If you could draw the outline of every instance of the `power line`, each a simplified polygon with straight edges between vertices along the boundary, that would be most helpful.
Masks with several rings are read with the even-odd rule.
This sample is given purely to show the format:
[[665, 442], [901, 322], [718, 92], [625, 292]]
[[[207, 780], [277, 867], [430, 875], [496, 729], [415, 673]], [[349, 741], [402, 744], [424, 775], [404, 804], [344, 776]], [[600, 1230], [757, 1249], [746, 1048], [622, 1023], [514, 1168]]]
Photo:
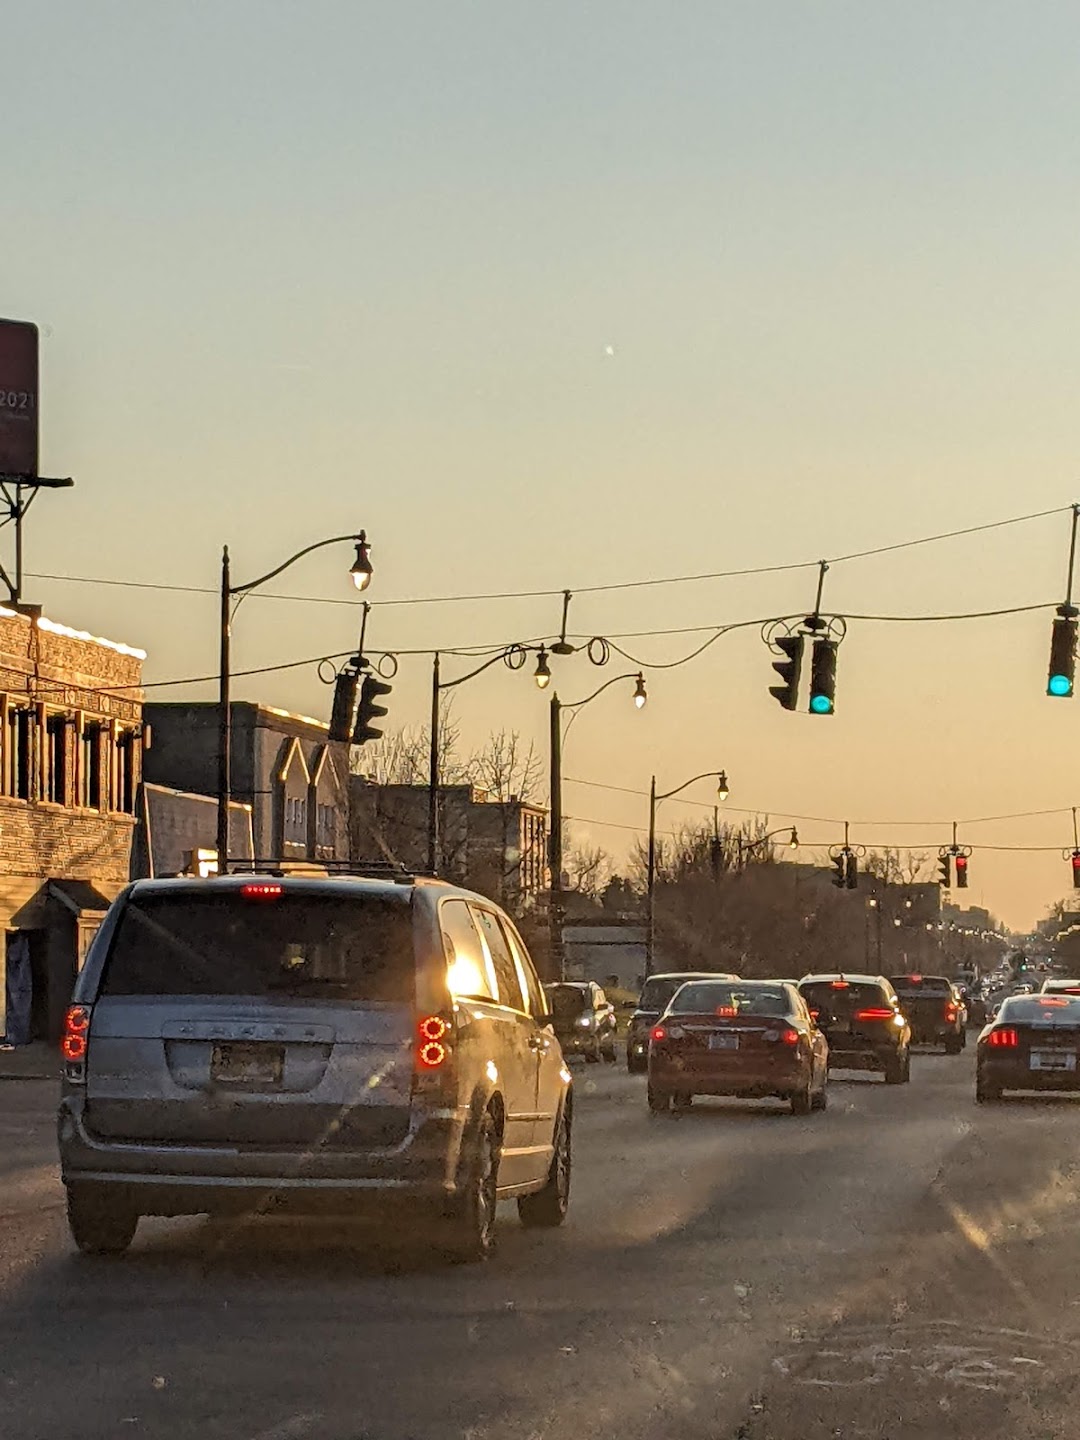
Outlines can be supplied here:
[[[739, 568], [733, 570], [648, 578], [603, 584], [569, 587], [572, 594], [592, 594], [797, 571], [818, 568], [822, 560], [807, 561]], [[876, 547], [836, 557], [825, 562], [831, 566], [1025, 523], [1073, 511], [1070, 505]], [[383, 608], [436, 604], [465, 603], [563, 597], [567, 587], [451, 595], [399, 597], [370, 603]], [[162, 582], [144, 582], [101, 577], [61, 575], [42, 572], [28, 572], [30, 578], [65, 583], [90, 584], [176, 593], [216, 596], [221, 592], [215, 587], [204, 587]], [[335, 597], [284, 595], [256, 590], [254, 597], [290, 602], [356, 606], [363, 602]]]

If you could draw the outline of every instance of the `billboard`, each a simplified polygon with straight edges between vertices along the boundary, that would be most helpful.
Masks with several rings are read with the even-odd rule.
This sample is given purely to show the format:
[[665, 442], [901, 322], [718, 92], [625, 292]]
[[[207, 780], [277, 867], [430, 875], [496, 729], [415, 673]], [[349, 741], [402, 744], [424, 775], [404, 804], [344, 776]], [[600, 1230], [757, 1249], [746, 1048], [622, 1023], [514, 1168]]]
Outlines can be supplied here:
[[0, 477], [27, 476], [36, 478], [38, 471], [38, 328], [33, 323], [0, 319]]

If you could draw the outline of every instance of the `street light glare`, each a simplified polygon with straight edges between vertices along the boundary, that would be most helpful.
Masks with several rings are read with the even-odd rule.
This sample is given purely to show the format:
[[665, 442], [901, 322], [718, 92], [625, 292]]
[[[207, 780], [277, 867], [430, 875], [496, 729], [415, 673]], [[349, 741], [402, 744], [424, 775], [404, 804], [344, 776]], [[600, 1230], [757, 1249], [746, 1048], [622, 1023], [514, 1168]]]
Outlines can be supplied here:
[[548, 686], [552, 677], [549, 666], [548, 656], [545, 648], [541, 647], [538, 656], [534, 677], [537, 687], [542, 690]]
[[366, 538], [366, 533], [361, 531], [356, 543], [356, 555], [350, 571], [355, 586], [358, 592], [364, 592], [370, 583], [373, 570], [369, 554], [369, 548]]
[[730, 794], [726, 772], [720, 772], [718, 779], [717, 795], [720, 801], [726, 801]]
[[792, 827], [789, 845], [791, 849], [797, 849], [799, 846], [799, 839], [797, 829]]
[[639, 672], [637, 679], [637, 683], [634, 695], [634, 702], [637, 708], [642, 708], [645, 704], [648, 697], [643, 673]]

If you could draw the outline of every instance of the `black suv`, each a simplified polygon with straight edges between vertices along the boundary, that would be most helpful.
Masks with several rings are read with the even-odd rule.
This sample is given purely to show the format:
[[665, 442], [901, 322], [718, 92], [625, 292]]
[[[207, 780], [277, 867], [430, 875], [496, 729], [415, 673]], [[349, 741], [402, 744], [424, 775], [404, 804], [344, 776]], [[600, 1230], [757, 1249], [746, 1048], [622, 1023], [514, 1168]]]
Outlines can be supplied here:
[[645, 1073], [648, 1068], [649, 1040], [651, 1030], [665, 1011], [673, 997], [684, 983], [701, 980], [736, 981], [739, 977], [732, 974], [712, 972], [667, 972], [650, 976], [645, 982], [628, 1025], [626, 1053], [627, 1069], [629, 1073]]
[[558, 982], [546, 986], [553, 1028], [565, 1055], [582, 1054], [588, 1062], [596, 1063], [602, 1059], [610, 1063], [616, 1060], [615, 1044], [617, 1021], [614, 1008], [602, 989], [594, 982]]
[[881, 1072], [889, 1084], [906, 1083], [910, 1078], [910, 1053], [911, 1031], [891, 983], [884, 976], [836, 974], [805, 976], [798, 986], [818, 1026], [829, 1041], [829, 1069], [855, 1069]]
[[899, 999], [902, 1011], [907, 1019], [912, 1033], [912, 1042], [916, 1044], [943, 1045], [947, 1054], [958, 1054], [966, 1047], [966, 1026], [967, 1014], [962, 998], [950, 980], [945, 977], [910, 974], [889, 977]]
[[497, 1201], [514, 1198], [526, 1226], [558, 1226], [566, 1212], [570, 1177], [572, 1084], [529, 953], [512, 922], [490, 900], [436, 881], [252, 876], [140, 882], [130, 885], [110, 908], [77, 979], [63, 1040], [64, 1077], [57, 1131], [71, 1232], [81, 1251], [118, 1253], [130, 1245], [140, 1216], [257, 1211], [268, 1203], [357, 1215], [375, 1209], [397, 1230], [407, 1215], [432, 1221], [435, 1243], [458, 1258], [483, 1258], [491, 1248]]

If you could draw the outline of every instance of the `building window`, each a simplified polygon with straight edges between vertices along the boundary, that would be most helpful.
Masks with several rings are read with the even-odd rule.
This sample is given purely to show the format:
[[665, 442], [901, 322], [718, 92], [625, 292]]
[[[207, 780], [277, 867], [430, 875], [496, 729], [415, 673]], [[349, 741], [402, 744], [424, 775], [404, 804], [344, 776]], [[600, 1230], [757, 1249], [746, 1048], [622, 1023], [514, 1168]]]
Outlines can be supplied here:
[[68, 718], [60, 713], [46, 716], [45, 729], [45, 744], [43, 748], [43, 774], [42, 795], [47, 802], [59, 805], [66, 805], [68, 797], [67, 765], [69, 724]]
[[33, 752], [35, 725], [35, 715], [32, 710], [24, 708], [13, 708], [8, 711], [7, 732], [7, 749], [4, 780], [4, 789], [7, 794], [17, 799], [28, 800], [32, 798]]
[[117, 734], [115, 745], [115, 777], [113, 810], [126, 814], [135, 814], [136, 768], [135, 758], [137, 737], [134, 732], [127, 731]]
[[102, 728], [100, 723], [95, 721], [84, 721], [79, 739], [79, 803], [81, 807], [100, 811], [102, 796], [102, 749], [101, 742]]
[[318, 847], [326, 849], [334, 849], [336, 842], [336, 810], [333, 805], [323, 804], [317, 804], [316, 811], [316, 843]]
[[307, 845], [307, 803], [304, 797], [287, 797], [285, 801], [284, 839], [286, 844]]

